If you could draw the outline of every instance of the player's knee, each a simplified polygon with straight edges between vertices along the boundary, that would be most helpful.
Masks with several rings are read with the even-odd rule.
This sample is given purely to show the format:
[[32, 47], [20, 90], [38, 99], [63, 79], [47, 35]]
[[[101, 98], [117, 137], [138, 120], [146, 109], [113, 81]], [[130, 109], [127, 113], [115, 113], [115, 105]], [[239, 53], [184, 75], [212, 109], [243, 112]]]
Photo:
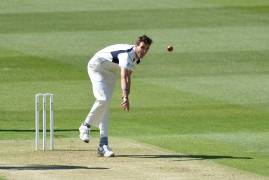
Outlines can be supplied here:
[[108, 106], [109, 102], [109, 100], [107, 99], [103, 99], [101, 100], [96, 100], [96, 102], [97, 102], [99, 106]]

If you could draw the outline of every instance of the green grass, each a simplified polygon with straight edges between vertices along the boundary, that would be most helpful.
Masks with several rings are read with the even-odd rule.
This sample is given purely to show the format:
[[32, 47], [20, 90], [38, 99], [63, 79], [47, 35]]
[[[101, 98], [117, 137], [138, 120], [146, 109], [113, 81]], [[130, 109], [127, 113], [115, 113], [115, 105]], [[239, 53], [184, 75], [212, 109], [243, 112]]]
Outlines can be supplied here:
[[[120, 30], [139, 29], [142, 27], [145, 29], [159, 29], [163, 27], [168, 28], [177, 28], [206, 27], [221, 27], [256, 26], [262, 26], [269, 21], [268, 13], [269, 7], [265, 6], [242, 7], [238, 7], [198, 8], [174, 9], [163, 9], [140, 10], [136, 9], [132, 10], [125, 10], [117, 11], [107, 10], [100, 13], [96, 11], [59, 12], [47, 12], [0, 14], [1, 26], [0, 33], [34, 33], [41, 32], [84, 31]], [[137, 21], [137, 14], [143, 17], [144, 21]], [[190, 11], [192, 12], [192, 16], [186, 16]], [[109, 24], [107, 20], [108, 15], [109, 16]], [[229, 12], [230, 16], [226, 16]], [[159, 20], [156, 21], [156, 16]], [[16, 26], [13, 25], [17, 22]]]
[[[139, 0], [134, 4], [127, 4], [120, 0], [110, 2], [93, 0], [89, 1], [46, 1], [30, 0], [26, 2], [17, 0], [9, 1], [1, 1], [0, 16], [0, 139], [34, 139], [34, 94], [40, 92], [51, 92], [55, 94], [55, 137], [77, 137], [77, 128], [84, 119], [94, 101], [86, 69], [87, 60], [100, 48], [115, 43], [132, 43], [137, 36], [145, 33], [152, 37], [154, 42], [148, 55], [134, 73], [131, 95], [131, 112], [125, 113], [119, 109], [120, 98], [119, 81], [116, 87], [111, 107], [110, 135], [115, 136], [126, 137], [162, 147], [176, 152], [211, 161], [262, 175], [269, 176], [269, 95], [269, 45], [269, 3], [265, 0], [252, 1], [248, 0], [186, 0], [169, 2], [148, 0], [147, 2]], [[169, 43], [174, 46], [174, 53], [168, 53], [164, 50]], [[92, 136], [98, 136], [98, 132], [94, 131]]]

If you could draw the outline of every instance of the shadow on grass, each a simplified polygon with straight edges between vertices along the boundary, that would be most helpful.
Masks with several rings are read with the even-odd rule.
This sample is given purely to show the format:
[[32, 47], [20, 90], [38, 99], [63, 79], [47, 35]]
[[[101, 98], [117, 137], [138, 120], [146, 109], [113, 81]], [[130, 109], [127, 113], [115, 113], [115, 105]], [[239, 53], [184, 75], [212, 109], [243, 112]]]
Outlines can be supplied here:
[[82, 151], [89, 152], [96, 152], [96, 150], [90, 149], [55, 149], [52, 151], [57, 151], [62, 152], [60, 151], [69, 152], [84, 152]]
[[[35, 130], [33, 129], [0, 129], [0, 132], [35, 132]], [[72, 131], [77, 131], [77, 132], [80, 130], [76, 129], [54, 129], [55, 132], [59, 132]], [[94, 129], [92, 131], [91, 129], [91, 133], [93, 131], [99, 131], [95, 129]], [[43, 129], [38, 130], [41, 132], [42, 130]], [[49, 132], [48, 128], [47, 131]]]
[[211, 155], [180, 155], [174, 154], [176, 155], [171, 154], [173, 155], [118, 155], [115, 157], [122, 157], [139, 158], [177, 158], [178, 161], [183, 161], [200, 160], [205, 160], [222, 159], [254, 159], [250, 157], [241, 157], [229, 156]]
[[2, 166], [0, 164], [0, 170], [67, 170], [82, 169], [86, 169], [103, 170], [108, 169], [110, 168], [100, 167], [94, 167], [80, 166], [62, 165], [20, 165], [18, 166], [14, 165], [10, 166], [6, 165]]

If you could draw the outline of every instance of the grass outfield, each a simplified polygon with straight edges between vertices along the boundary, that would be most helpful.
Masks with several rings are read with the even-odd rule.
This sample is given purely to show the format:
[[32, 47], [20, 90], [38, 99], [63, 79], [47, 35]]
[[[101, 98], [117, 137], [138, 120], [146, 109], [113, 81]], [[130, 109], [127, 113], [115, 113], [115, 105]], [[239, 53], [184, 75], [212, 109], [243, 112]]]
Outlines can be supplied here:
[[[40, 92], [51, 92], [55, 94], [55, 137], [78, 137], [77, 128], [86, 116], [93, 101], [90, 84], [86, 70], [86, 65], [90, 56], [99, 49], [114, 43], [132, 43], [137, 36], [146, 33], [155, 40], [148, 55], [134, 73], [131, 95], [131, 112], [125, 113], [119, 109], [120, 98], [119, 83], [116, 87], [111, 106], [110, 134], [113, 136], [126, 137], [162, 147], [177, 152], [200, 157], [243, 170], [269, 176], [269, 58], [269, 2], [265, 0], [218, 0], [188, 0], [167, 2], [158, 0], [138, 1], [134, 4], [127, 4], [119, 0], [108, 2], [96, 0], [67, 1], [15, 0], [1, 0], [0, 12], [0, 139], [29, 139], [34, 137], [34, 94]], [[174, 45], [174, 53], [167, 53], [164, 49], [169, 44]], [[95, 130], [92, 136], [99, 136]]]

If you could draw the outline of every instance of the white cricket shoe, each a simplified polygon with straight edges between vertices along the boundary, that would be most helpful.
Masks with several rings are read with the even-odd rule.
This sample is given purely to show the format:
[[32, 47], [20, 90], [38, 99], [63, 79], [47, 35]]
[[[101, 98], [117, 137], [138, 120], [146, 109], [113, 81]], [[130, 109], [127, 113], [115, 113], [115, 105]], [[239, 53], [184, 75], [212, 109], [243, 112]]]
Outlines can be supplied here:
[[86, 126], [82, 124], [79, 129], [80, 133], [80, 139], [86, 143], [89, 143], [89, 140], [90, 128], [89, 128]]
[[104, 146], [99, 146], [97, 152], [100, 156], [109, 157], [114, 157], [115, 156], [111, 148], [107, 145], [102, 145]]

